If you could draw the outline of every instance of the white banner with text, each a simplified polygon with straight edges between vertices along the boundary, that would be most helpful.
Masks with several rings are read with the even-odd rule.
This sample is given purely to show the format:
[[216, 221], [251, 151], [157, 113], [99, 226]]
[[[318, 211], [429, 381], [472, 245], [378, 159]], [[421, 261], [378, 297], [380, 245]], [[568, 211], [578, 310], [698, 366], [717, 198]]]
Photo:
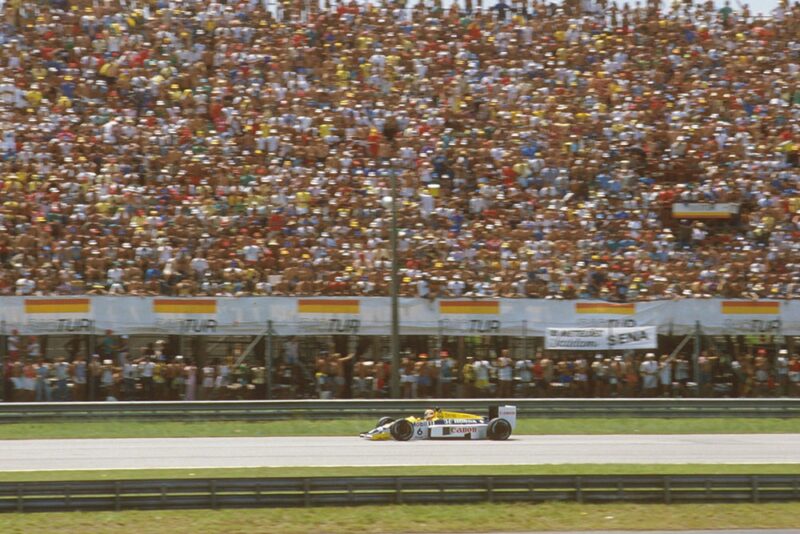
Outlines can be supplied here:
[[547, 328], [545, 338], [545, 349], [552, 350], [592, 351], [648, 349], [657, 347], [657, 336], [656, 327], [652, 326], [642, 327], [600, 328]]
[[[24, 334], [100, 334], [107, 330], [122, 334], [255, 335], [267, 332], [268, 325], [276, 335], [389, 335], [391, 325], [390, 298], [381, 297], [208, 297], [196, 298], [109, 296], [78, 296], [74, 297], [0, 297], [0, 334], [9, 335], [14, 329]], [[681, 335], [693, 332], [698, 323], [706, 334], [800, 335], [800, 300], [759, 300], [694, 299], [627, 303], [614, 303], [599, 301], [564, 301], [541, 299], [436, 299], [401, 298], [400, 303], [400, 328], [403, 335], [442, 335], [459, 336], [490, 335], [544, 337], [548, 328], [607, 328], [619, 333], [624, 328], [655, 327], [660, 335]]]

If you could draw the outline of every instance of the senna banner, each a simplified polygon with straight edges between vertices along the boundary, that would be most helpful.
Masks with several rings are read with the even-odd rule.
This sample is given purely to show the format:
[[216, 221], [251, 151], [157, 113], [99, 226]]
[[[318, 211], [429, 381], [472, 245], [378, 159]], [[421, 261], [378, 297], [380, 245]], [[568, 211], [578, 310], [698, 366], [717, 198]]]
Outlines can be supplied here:
[[581, 351], [647, 349], [657, 347], [657, 336], [656, 327], [650, 326], [642, 327], [602, 328], [547, 328], [545, 338], [545, 348], [549, 350], [564, 350]]
[[[10, 334], [14, 329], [24, 334], [99, 334], [109, 329], [119, 334], [254, 335], [265, 333], [268, 325], [276, 335], [388, 335], [391, 327], [390, 299], [383, 297], [205, 297], [192, 298], [113, 296], [41, 297], [0, 297], [0, 334]], [[463, 298], [435, 299], [401, 298], [400, 303], [400, 328], [403, 335], [439, 335], [459, 336], [492, 335], [545, 337], [549, 328], [609, 329], [619, 333], [624, 328], [655, 327], [658, 333], [680, 335], [693, 332], [698, 323], [706, 334], [800, 335], [800, 301], [699, 299], [619, 303], [599, 301], [560, 301], [540, 299], [475, 299]]]

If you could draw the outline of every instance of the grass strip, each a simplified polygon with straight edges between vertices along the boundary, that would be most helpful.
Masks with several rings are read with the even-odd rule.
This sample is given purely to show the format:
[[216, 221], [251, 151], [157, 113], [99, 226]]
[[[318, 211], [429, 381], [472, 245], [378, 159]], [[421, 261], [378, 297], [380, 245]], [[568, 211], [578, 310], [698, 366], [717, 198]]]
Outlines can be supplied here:
[[743, 474], [747, 475], [800, 474], [800, 464], [546, 464], [542, 465], [456, 466], [401, 466], [363, 467], [279, 467], [245, 468], [170, 469], [54, 471], [12, 472], [0, 472], [0, 482], [105, 480], [128, 479], [242, 478], [251, 477], [314, 477], [385, 476], [510, 475], [638, 475]]
[[[164, 421], [108, 420], [74, 422], [10, 423], [0, 426], [0, 439], [62, 439], [206, 437], [333, 436], [353, 436], [373, 427], [377, 421], [370, 419], [305, 420], [295, 419], [289, 420], [256, 422], [242, 421], [192, 421], [188, 422]], [[800, 419], [754, 418], [651, 419], [638, 418], [563, 418], [559, 419], [521, 419], [514, 433], [531, 435], [578, 434], [703, 434], [726, 433], [736, 434], [759, 433], [800, 433]]]
[[288, 534], [315, 532], [334, 534], [359, 532], [368, 534], [456, 532], [463, 533], [496, 532], [590, 530], [651, 530], [796, 528], [800, 504], [722, 504], [654, 505], [621, 504], [583, 505], [572, 503], [546, 503], [540, 504], [405, 505], [290, 509], [210, 510], [128, 512], [9, 514], [0, 516], [0, 530], [5, 534], [23, 534], [48, 531], [56, 526], [59, 533], [104, 533], [135, 532], [139, 534], [172, 534], [206, 532], [237, 534], [273, 533]]

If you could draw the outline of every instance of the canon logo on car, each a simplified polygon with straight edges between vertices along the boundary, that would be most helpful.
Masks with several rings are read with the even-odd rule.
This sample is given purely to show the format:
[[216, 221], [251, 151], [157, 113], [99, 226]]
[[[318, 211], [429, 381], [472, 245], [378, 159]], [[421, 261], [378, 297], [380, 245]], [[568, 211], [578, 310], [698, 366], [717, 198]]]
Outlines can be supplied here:
[[465, 434], [473, 432], [476, 430], [474, 427], [453, 427], [450, 429], [450, 433], [457, 434]]

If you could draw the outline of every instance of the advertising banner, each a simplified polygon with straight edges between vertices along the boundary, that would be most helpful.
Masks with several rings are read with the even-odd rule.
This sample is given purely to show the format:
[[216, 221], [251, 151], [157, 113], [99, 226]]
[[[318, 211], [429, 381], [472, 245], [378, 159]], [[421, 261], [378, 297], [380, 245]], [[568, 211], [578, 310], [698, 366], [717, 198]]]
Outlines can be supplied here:
[[689, 219], [729, 219], [739, 212], [739, 203], [674, 203], [672, 206], [672, 213], [674, 218]]
[[[206, 297], [196, 298], [109, 296], [79, 297], [0, 297], [0, 333], [8, 334], [15, 330], [23, 334], [101, 334], [107, 329], [119, 334], [256, 335], [266, 332], [268, 322], [275, 335], [389, 335], [391, 324], [390, 299], [385, 297]], [[401, 335], [417, 335], [546, 337], [548, 329], [607, 329], [618, 335], [628, 328], [654, 327], [661, 335], [682, 335], [694, 332], [698, 324], [708, 335], [800, 335], [800, 300], [750, 300], [696, 299], [617, 303], [598, 301], [563, 301], [540, 299], [441, 299], [401, 298], [399, 303]]]
[[549, 350], [592, 351], [642, 349], [657, 348], [657, 334], [656, 327], [650, 326], [643, 327], [601, 328], [547, 328], [545, 339], [545, 348]]

